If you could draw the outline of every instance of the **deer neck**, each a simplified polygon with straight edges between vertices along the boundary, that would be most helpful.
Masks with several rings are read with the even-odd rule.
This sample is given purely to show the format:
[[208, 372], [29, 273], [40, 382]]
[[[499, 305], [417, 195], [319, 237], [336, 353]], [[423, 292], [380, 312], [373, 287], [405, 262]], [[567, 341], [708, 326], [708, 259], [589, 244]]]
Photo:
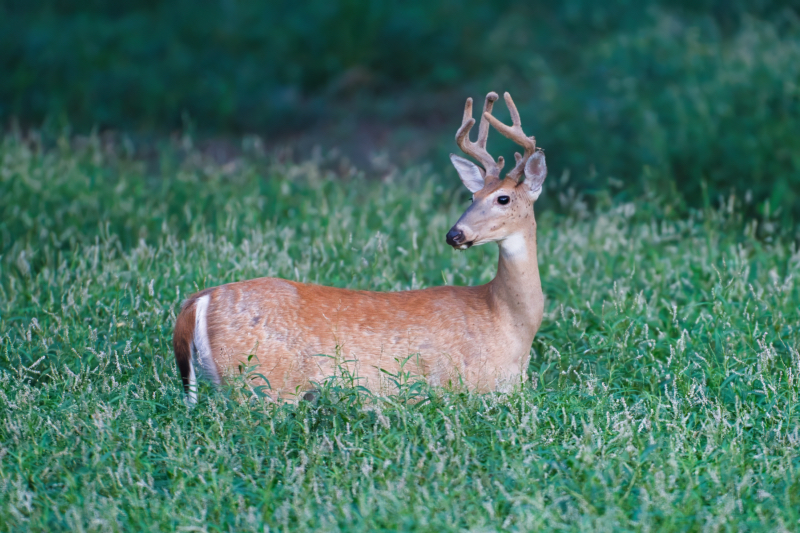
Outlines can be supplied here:
[[500, 320], [514, 328], [520, 336], [532, 338], [541, 323], [543, 311], [543, 300], [537, 255], [536, 224], [534, 219], [532, 224], [498, 242], [500, 251], [497, 275], [489, 284], [489, 293], [490, 305], [499, 315]]

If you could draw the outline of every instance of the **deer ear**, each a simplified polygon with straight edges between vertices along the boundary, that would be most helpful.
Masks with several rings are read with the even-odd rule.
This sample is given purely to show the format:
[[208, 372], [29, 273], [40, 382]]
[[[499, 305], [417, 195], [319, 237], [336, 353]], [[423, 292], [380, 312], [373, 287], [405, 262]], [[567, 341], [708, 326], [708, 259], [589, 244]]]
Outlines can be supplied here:
[[480, 190], [484, 187], [485, 181], [480, 168], [470, 161], [451, 153], [450, 158], [457, 171], [462, 182], [470, 192], [474, 193]]
[[528, 194], [534, 202], [538, 198], [542, 191], [542, 186], [547, 174], [547, 170], [544, 152], [537, 150], [527, 161], [524, 168], [525, 175], [525, 179], [521, 185], [525, 188]]

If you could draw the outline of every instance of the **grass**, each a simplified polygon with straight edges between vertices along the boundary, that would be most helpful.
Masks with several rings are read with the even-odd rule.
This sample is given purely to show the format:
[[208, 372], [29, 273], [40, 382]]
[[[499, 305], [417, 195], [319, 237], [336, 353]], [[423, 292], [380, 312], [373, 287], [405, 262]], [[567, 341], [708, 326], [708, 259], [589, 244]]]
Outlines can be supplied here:
[[559, 176], [550, 176], [544, 193], [561, 202], [568, 215], [538, 210], [541, 275], [547, 300], [544, 323], [534, 342], [529, 383], [513, 393], [479, 395], [406, 383], [396, 397], [370, 398], [341, 377], [326, 384], [318, 400], [294, 406], [262, 403], [241, 380], [218, 392], [205, 389], [195, 410], [186, 409], [170, 348], [171, 329], [180, 300], [198, 288], [263, 275], [365, 289], [397, 290], [438, 285], [484, 283], [493, 276], [497, 251], [491, 246], [457, 254], [445, 246], [443, 235], [467, 204], [466, 194], [420, 167], [370, 181], [334, 158], [320, 157], [299, 165], [268, 159], [248, 140], [241, 160], [220, 167], [189, 147], [180, 161], [163, 156], [156, 171], [93, 138], [79, 146], [64, 139], [48, 150], [35, 141], [6, 135], [0, 146], [0, 522], [7, 531], [472, 530], [797, 530], [800, 526], [800, 290], [796, 281], [800, 260], [797, 242], [768, 215], [745, 220], [734, 196], [716, 208], [685, 212], [655, 194], [590, 210]]

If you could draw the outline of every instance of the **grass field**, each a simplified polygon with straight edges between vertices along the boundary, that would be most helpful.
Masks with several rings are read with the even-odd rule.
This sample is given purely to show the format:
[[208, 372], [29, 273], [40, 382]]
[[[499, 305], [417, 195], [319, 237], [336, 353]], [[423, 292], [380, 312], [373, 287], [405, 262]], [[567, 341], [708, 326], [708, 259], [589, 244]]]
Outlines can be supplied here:
[[198, 288], [262, 275], [385, 292], [443, 284], [482, 284], [493, 277], [497, 252], [493, 246], [456, 253], [444, 244], [444, 234], [468, 203], [466, 192], [421, 167], [370, 180], [331, 156], [291, 165], [260, 156], [257, 143], [245, 142], [245, 158], [219, 167], [189, 148], [180, 160], [166, 156], [146, 164], [127, 157], [124, 145], [110, 150], [95, 139], [57, 143], [50, 150], [8, 134], [0, 145], [0, 528], [5, 531], [88, 531], [585, 530], [747, 531], [800, 529], [800, 252], [794, 235], [778, 226], [768, 211], [757, 220], [738, 215], [744, 199], [726, 198], [720, 206], [686, 213], [668, 199], [645, 195], [630, 203], [600, 203], [591, 211], [559, 176], [549, 176], [544, 193], [564, 214], [538, 209], [540, 266], [546, 301], [545, 321], [533, 344], [529, 383], [510, 394], [471, 395], [458, 390], [430, 389], [401, 374], [399, 395], [374, 399], [352, 387], [353, 377], [331, 379], [315, 403], [276, 405], [259, 400], [241, 379], [218, 392], [204, 388], [198, 408], [186, 409], [170, 347], [171, 330], [180, 301]]

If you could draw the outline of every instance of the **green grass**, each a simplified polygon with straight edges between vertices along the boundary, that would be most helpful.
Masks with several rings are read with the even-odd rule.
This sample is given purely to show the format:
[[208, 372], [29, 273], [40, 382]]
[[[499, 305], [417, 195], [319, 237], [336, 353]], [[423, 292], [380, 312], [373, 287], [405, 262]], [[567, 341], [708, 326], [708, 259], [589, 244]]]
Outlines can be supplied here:
[[767, 215], [751, 220], [740, 216], [741, 201], [731, 196], [718, 208], [685, 212], [653, 194], [590, 211], [556, 175], [549, 178], [544, 194], [560, 199], [568, 216], [538, 211], [541, 277], [547, 300], [543, 325], [534, 342], [529, 384], [514, 393], [478, 395], [408, 383], [397, 397], [370, 398], [340, 378], [327, 384], [317, 402], [278, 406], [254, 399], [243, 380], [219, 392], [203, 389], [198, 408], [186, 410], [170, 348], [171, 330], [180, 301], [197, 288], [264, 275], [364, 289], [387, 290], [487, 282], [494, 273], [497, 250], [490, 246], [458, 254], [445, 246], [443, 235], [469, 202], [457, 185], [416, 167], [375, 182], [325, 156], [299, 165], [274, 162], [248, 147], [245, 158], [221, 168], [190, 149], [180, 162], [164, 155], [155, 171], [92, 138], [81, 147], [63, 140], [53, 150], [7, 135], [0, 145], [0, 527], [10, 531], [219, 530], [521, 530], [797, 530], [800, 526], [800, 302], [798, 245]]

